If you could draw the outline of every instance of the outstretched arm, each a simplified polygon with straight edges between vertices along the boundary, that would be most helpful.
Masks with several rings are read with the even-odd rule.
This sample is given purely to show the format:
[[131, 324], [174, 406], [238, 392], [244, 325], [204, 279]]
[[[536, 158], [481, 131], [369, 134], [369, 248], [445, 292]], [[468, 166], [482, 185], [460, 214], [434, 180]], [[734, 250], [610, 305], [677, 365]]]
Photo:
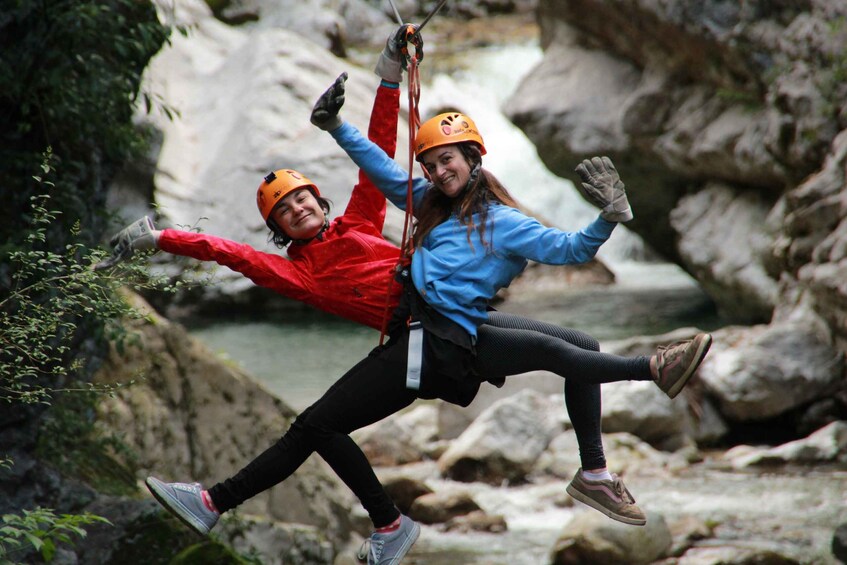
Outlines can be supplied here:
[[258, 251], [249, 245], [205, 234], [172, 229], [161, 230], [158, 240], [158, 248], [169, 253], [190, 257], [203, 261], [213, 261], [245, 276], [258, 285], [294, 299], [302, 300], [312, 294], [311, 283], [312, 279], [307, 272], [300, 268], [293, 262], [280, 255]]
[[310, 294], [311, 278], [292, 262], [279, 255], [260, 252], [248, 245], [205, 234], [171, 229], [157, 230], [151, 219], [145, 216], [122, 230], [111, 239], [112, 256], [94, 266], [95, 270], [110, 268], [131, 256], [135, 251], [157, 249], [178, 255], [190, 257], [204, 261], [213, 261], [242, 274], [257, 284], [292, 298], [301, 299]]
[[[398, 42], [405, 40], [408, 25], [403, 25], [388, 38], [375, 72], [384, 79], [378, 91], [369, 127], [369, 139], [364, 139], [356, 128], [342, 121], [339, 112], [345, 100], [345, 84], [348, 74], [342, 73], [335, 81], [317, 100], [312, 111], [311, 122], [319, 128], [329, 132], [360, 168], [360, 182], [348, 208], [348, 212], [354, 212], [356, 207], [365, 204], [364, 211], [369, 211], [367, 205], [372, 202], [367, 189], [374, 185], [398, 207], [405, 210], [405, 198], [408, 176], [393, 160], [396, 144], [397, 116], [399, 112], [399, 92], [396, 88], [402, 76], [401, 46]], [[415, 179], [413, 186], [416, 201], [420, 200], [428, 183], [425, 179]], [[384, 218], [383, 211], [375, 224], [380, 232]], [[364, 201], [353, 201], [359, 192], [369, 198]], [[359, 187], [365, 187], [365, 191], [358, 191]]]
[[[341, 126], [332, 131], [331, 135], [348, 155], [367, 175], [378, 189], [395, 205], [399, 208], [405, 210], [406, 206], [406, 194], [408, 183], [408, 173], [399, 166], [394, 160], [389, 158], [380, 148], [367, 139], [351, 124], [344, 122]], [[421, 177], [415, 177], [413, 181], [413, 195], [415, 207], [419, 204], [429, 184], [427, 180]]]
[[586, 262], [595, 256], [598, 249], [610, 236], [617, 223], [630, 221], [633, 217], [622, 180], [610, 158], [603, 156], [584, 160], [575, 168], [581, 180], [579, 188], [585, 197], [601, 209], [599, 218], [592, 223], [577, 232], [566, 232], [543, 226], [535, 220], [524, 216], [515, 209], [503, 213], [508, 219], [502, 243], [505, 248], [514, 253], [536, 261], [551, 264], [569, 264]]
[[555, 265], [578, 264], [590, 261], [596, 254], [601, 245], [607, 241], [617, 224], [600, 217], [578, 231], [570, 232], [544, 226], [534, 218], [527, 216], [513, 207], [498, 206], [494, 208], [493, 234], [495, 248], [502, 249], [514, 255], [542, 263]]

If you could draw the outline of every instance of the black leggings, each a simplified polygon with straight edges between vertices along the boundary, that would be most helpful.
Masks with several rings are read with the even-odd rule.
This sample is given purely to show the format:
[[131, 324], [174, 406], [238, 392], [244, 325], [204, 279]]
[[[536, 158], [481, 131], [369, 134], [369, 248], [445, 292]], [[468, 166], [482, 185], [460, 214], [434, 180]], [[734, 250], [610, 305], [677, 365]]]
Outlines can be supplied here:
[[360, 500], [377, 528], [394, 522], [399, 513], [375, 475], [365, 455], [348, 434], [355, 430], [379, 421], [411, 404], [417, 398], [416, 391], [407, 389], [405, 383], [407, 339], [389, 341], [385, 346], [378, 347], [336, 382], [321, 398], [299, 415], [282, 438], [231, 478], [208, 489], [218, 511], [224, 512], [284, 480], [300, 467], [310, 454], [316, 451]]
[[[477, 357], [477, 372], [487, 378], [512, 375], [533, 370], [545, 369], [565, 377], [564, 390], [565, 402], [578, 443], [582, 469], [600, 469], [606, 466], [601, 434], [601, 397], [600, 382], [606, 382], [600, 377], [610, 375], [622, 379], [644, 379], [643, 360], [623, 358], [605, 354], [594, 355], [587, 352], [599, 352], [599, 341], [586, 333], [531, 319], [495, 311], [489, 313], [489, 323], [478, 328]], [[531, 358], [523, 351], [533, 351]], [[586, 370], [594, 373], [585, 375]]]
[[[399, 513], [379, 482], [364, 454], [348, 433], [379, 421], [410, 405], [417, 397], [417, 392], [406, 388], [405, 379], [408, 333], [375, 350], [338, 380], [321, 398], [299, 415], [282, 438], [231, 478], [208, 489], [218, 510], [224, 512], [286, 479], [315, 451], [320, 455], [359, 499], [377, 528], [396, 520]], [[647, 380], [651, 379], [648, 357], [626, 358], [598, 352], [596, 340], [580, 332], [497, 312], [490, 312], [491, 323], [480, 328], [477, 345], [477, 369], [487, 378], [512, 375], [535, 370], [549, 370], [566, 378], [566, 401], [576, 433], [583, 436], [579, 442], [584, 468], [604, 467], [600, 434], [600, 404], [599, 383], [626, 380]], [[427, 397], [450, 398], [453, 392], [450, 379], [424, 374], [423, 379], [430, 378]]]

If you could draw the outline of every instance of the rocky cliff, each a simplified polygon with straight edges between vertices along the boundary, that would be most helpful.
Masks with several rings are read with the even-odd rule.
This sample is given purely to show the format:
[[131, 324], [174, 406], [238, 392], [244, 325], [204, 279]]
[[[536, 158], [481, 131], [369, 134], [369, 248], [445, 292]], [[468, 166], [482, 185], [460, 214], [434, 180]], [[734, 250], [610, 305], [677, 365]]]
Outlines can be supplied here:
[[[510, 99], [505, 111], [534, 142], [548, 168], [562, 176], [570, 176], [574, 164], [588, 155], [609, 154], [621, 170], [637, 218], [629, 226], [667, 258], [678, 263], [696, 278], [731, 320], [764, 325], [727, 334], [702, 370], [703, 379], [731, 420], [762, 420], [820, 401], [827, 404], [825, 421], [843, 417], [845, 396], [843, 354], [847, 349], [847, 109], [847, 3], [830, 1], [746, 2], [540, 0], [537, 13], [545, 56]], [[750, 394], [753, 381], [772, 386], [772, 394]]]
[[[127, 298], [144, 317], [128, 324], [130, 335], [125, 347], [113, 349], [95, 378], [95, 384], [106, 385], [135, 381], [99, 403], [98, 426], [119, 435], [123, 445], [133, 454], [133, 466], [167, 481], [200, 482], [208, 487], [233, 475], [282, 436], [297, 414], [282, 400], [269, 393], [253, 378], [223, 361], [214, 353], [188, 335], [184, 328], [161, 317], [137, 295], [127, 293]], [[265, 523], [231, 527], [223, 527], [223, 538], [237, 546], [239, 538], [257, 538], [264, 543], [269, 539], [284, 537], [285, 552], [282, 558], [300, 562], [293, 556], [309, 544], [331, 555], [349, 539], [352, 529], [350, 514], [353, 498], [322, 460], [316, 456], [307, 460], [297, 472], [279, 485], [252, 498], [238, 509], [242, 516], [259, 516]], [[302, 525], [283, 535], [277, 522]]]
[[729, 2], [542, 0], [537, 11], [546, 56], [508, 103], [508, 113], [535, 143], [550, 169], [568, 177], [575, 161], [586, 155], [608, 152], [624, 172], [637, 216], [631, 227], [668, 258], [678, 261], [704, 285], [727, 312], [755, 321], [769, 321], [775, 309], [796, 302], [796, 293], [813, 295], [814, 310], [825, 318], [843, 341], [846, 332], [844, 292], [828, 281], [844, 256], [844, 136], [838, 136], [847, 124], [846, 44], [847, 8], [842, 2]]

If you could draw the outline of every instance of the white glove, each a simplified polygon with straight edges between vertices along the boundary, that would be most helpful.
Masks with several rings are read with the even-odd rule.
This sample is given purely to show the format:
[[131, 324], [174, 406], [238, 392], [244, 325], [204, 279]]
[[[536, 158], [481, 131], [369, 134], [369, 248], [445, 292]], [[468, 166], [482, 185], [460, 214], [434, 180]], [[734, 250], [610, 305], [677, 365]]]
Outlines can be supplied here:
[[131, 224], [112, 237], [109, 244], [112, 248], [112, 255], [94, 266], [94, 270], [98, 270], [112, 267], [118, 263], [131, 257], [135, 251], [157, 249], [157, 244], [161, 231], [157, 230], [150, 217], [144, 216]]

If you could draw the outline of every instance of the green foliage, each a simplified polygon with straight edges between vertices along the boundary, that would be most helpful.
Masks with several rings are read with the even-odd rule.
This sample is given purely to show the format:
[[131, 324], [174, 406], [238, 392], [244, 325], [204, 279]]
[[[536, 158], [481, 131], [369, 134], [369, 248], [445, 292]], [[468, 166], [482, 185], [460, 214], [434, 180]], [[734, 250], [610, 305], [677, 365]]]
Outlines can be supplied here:
[[4, 205], [0, 211], [0, 242], [14, 241], [14, 235], [26, 221], [20, 216], [35, 188], [29, 182], [31, 173], [39, 164], [45, 147], [52, 147], [63, 173], [54, 190], [54, 206], [64, 214], [58, 218], [51, 239], [56, 246], [63, 246], [62, 234], [67, 234], [77, 221], [82, 222], [84, 242], [93, 243], [99, 239], [104, 225], [105, 185], [123, 162], [144, 148], [146, 142], [133, 125], [132, 118], [144, 68], [169, 37], [170, 29], [160, 23], [152, 2], [136, 0], [18, 0], [4, 6], [0, 20], [0, 133], [0, 176], [4, 183]]
[[[149, 277], [144, 266], [131, 262], [121, 270], [95, 271], [90, 267], [104, 256], [104, 251], [90, 249], [74, 239], [82, 231], [79, 223], [75, 224], [71, 236], [62, 253], [51, 252], [47, 243], [47, 231], [60, 212], [49, 209], [50, 197], [44, 194], [31, 197], [31, 224], [25, 234], [27, 246], [11, 251], [7, 257], [12, 284], [5, 298], [0, 299], [0, 402], [47, 403], [58, 391], [99, 390], [114, 394], [117, 387], [98, 387], [74, 384], [81, 380], [85, 359], [81, 354], [79, 344], [86, 339], [107, 337], [122, 343], [126, 337], [120, 321], [140, 315], [119, 297], [118, 290], [127, 283], [137, 288], [172, 288], [166, 281]], [[35, 179], [46, 186], [53, 184], [45, 177], [52, 172], [49, 153], [41, 166], [45, 176]]]
[[[54, 455], [53, 463], [101, 486], [107, 474], [118, 484], [127, 482], [127, 469], [110, 462], [109, 454], [122, 450], [115, 438], [97, 438], [93, 425], [94, 403], [103, 393], [112, 394], [120, 387], [93, 387], [89, 379], [110, 338], [120, 345], [130, 338], [121, 328], [120, 319], [137, 315], [116, 292], [127, 283], [137, 288], [162, 287], [161, 281], [150, 280], [141, 262], [130, 262], [110, 271], [93, 271], [90, 266], [104, 258], [105, 252], [96, 249], [107, 225], [106, 193], [110, 180], [125, 162], [145, 149], [148, 140], [132, 123], [139, 93], [148, 109], [156, 97], [140, 91], [143, 69], [168, 39], [171, 29], [161, 24], [150, 0], [17, 0], [5, 3], [0, 15], [0, 160], [0, 177], [3, 181], [3, 205], [0, 209], [0, 410], [17, 412], [29, 419], [41, 418], [41, 453]], [[109, 522], [94, 515], [61, 515], [39, 507], [0, 518], [0, 564], [13, 562], [13, 557], [39, 552], [44, 561], [51, 561], [58, 546], [85, 537], [84, 525]], [[5, 474], [13, 466], [10, 456], [0, 453], [0, 470]], [[54, 166], [62, 173], [53, 177]]]
[[718, 97], [730, 103], [739, 105], [750, 111], [757, 111], [763, 108], [763, 103], [755, 93], [743, 91], [737, 89], [719, 88], [716, 93]]
[[[77, 240], [81, 227], [75, 224], [62, 253], [52, 252], [48, 244], [48, 231], [60, 212], [50, 209], [51, 197], [44, 193], [31, 197], [31, 209], [26, 213], [31, 223], [21, 234], [27, 245], [12, 250], [3, 260], [8, 269], [11, 284], [5, 297], [0, 300], [0, 403], [39, 403], [52, 405], [42, 420], [38, 450], [41, 458], [69, 474], [96, 485], [102, 493], [129, 494], [135, 491], [135, 473], [111, 456], [118, 453], [124, 461], [132, 461], [131, 455], [117, 438], [97, 436], [94, 427], [94, 408], [102, 394], [112, 394], [134, 382], [95, 386], [87, 381], [87, 363], [80, 343], [109, 338], [121, 346], [129, 337], [120, 322], [141, 315], [120, 297], [119, 290], [127, 285], [136, 289], [176, 290], [167, 280], [150, 276], [143, 258], [130, 260], [111, 270], [95, 272], [91, 267], [105, 257], [106, 251], [89, 248]], [[8, 553], [30, 547], [40, 552], [44, 561], [51, 561], [59, 543], [72, 543], [72, 535], [84, 537], [82, 526], [107, 521], [91, 514], [56, 516], [52, 510], [40, 509], [2, 517], [6, 526], [0, 527], [0, 565], [11, 562]], [[51, 156], [48, 152], [35, 179], [47, 191], [53, 186]], [[0, 457], [0, 470], [10, 468], [14, 462], [4, 455]]]
[[12, 558], [17, 550], [22, 552], [30, 546], [40, 553], [43, 560], [48, 563], [52, 561], [59, 544], [73, 545], [73, 536], [84, 539], [86, 532], [81, 526], [99, 523], [111, 524], [107, 519], [87, 513], [80, 515], [56, 514], [50, 509], [38, 508], [32, 511], [24, 510], [21, 515], [9, 514], [0, 517], [0, 565], [13, 564]]

